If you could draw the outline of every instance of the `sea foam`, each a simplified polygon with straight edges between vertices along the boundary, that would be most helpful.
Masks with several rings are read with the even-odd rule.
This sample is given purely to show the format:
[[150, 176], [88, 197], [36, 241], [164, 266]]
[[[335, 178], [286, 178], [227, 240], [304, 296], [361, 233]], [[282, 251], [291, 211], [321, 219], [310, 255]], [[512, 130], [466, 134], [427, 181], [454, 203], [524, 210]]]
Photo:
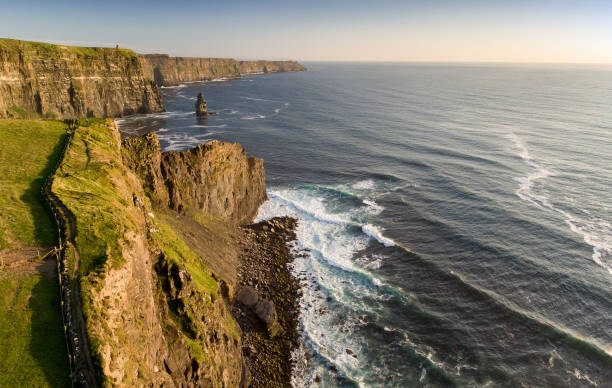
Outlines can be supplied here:
[[[581, 236], [584, 242], [592, 247], [592, 253], [591, 257], [594, 262], [605, 269], [612, 275], [612, 260], [608, 257], [612, 255], [612, 229], [609, 223], [600, 220], [586, 219], [573, 214], [555, 205], [546, 195], [535, 192], [534, 187], [535, 182], [558, 174], [534, 161], [524, 140], [514, 133], [505, 136], [513, 142], [518, 150], [518, 154], [527, 165], [536, 170], [525, 177], [516, 178], [520, 185], [516, 191], [516, 195], [520, 198], [533, 204], [540, 208], [555, 212], [563, 217], [564, 221], [569, 227], [572, 232]], [[588, 215], [588, 210], [582, 212]]]

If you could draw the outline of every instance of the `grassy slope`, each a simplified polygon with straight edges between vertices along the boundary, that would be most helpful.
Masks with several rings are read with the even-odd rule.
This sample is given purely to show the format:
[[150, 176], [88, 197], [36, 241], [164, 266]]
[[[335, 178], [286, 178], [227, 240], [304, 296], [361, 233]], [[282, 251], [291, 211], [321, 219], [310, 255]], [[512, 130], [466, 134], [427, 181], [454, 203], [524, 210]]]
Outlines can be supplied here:
[[0, 204], [0, 250], [10, 247], [35, 245], [53, 246], [57, 239], [54, 220], [50, 216], [41, 199], [41, 191], [44, 180], [56, 167], [65, 135], [66, 126], [63, 122], [57, 121], [0, 120]]
[[[67, 356], [59, 306], [59, 289], [57, 280], [32, 271], [10, 271], [0, 268], [0, 386], [5, 387], [29, 386], [34, 387], [64, 387], [69, 385]], [[66, 126], [63, 122], [49, 121], [0, 120], [0, 226], [0, 249], [15, 249], [21, 246], [50, 246], [56, 244], [56, 235], [54, 221], [43, 204], [41, 190], [45, 177], [53, 171], [59, 158], [65, 135]]]
[[192, 276], [198, 291], [213, 295], [216, 294], [218, 286], [217, 282], [211, 275], [199, 256], [187, 246], [167, 223], [163, 221], [160, 215], [157, 216], [158, 220], [154, 223], [157, 230], [155, 237], [165, 254], [167, 255], [171, 262], [177, 265], [182, 269], [186, 269]]
[[6, 278], [0, 277], [0, 355], [0, 387], [66, 387], [70, 385], [66, 346], [61, 321], [57, 280], [40, 274], [15, 274]]
[[124, 212], [129, 203], [118, 193], [116, 182], [125, 178], [125, 171], [120, 163], [121, 157], [116, 138], [110, 125], [113, 120], [90, 119], [88, 125], [83, 119], [81, 123], [87, 125], [78, 128], [68, 149], [65, 158], [56, 175], [53, 186], [53, 191], [74, 214], [77, 220], [77, 230], [76, 241], [81, 257], [80, 270], [81, 276], [87, 276], [95, 272], [103, 271], [104, 265], [108, 262], [111, 266], [118, 267], [124, 263], [121, 244], [125, 231], [134, 225], [131, 218], [135, 215]]

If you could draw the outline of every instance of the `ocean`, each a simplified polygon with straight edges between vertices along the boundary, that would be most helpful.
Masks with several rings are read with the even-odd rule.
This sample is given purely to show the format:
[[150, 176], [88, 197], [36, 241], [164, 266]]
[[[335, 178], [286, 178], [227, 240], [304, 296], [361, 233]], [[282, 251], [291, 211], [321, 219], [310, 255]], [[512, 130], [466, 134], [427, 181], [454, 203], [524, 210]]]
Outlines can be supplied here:
[[[496, 65], [381, 63], [306, 63], [309, 72], [254, 75], [238, 79], [163, 88], [167, 113], [126, 117], [117, 121], [124, 136], [138, 135], [153, 130], [158, 134], [164, 150], [183, 150], [212, 139], [241, 143], [249, 154], [264, 159], [269, 200], [260, 208], [258, 220], [289, 214], [299, 219], [293, 272], [304, 283], [300, 321], [303, 346], [295, 352], [294, 386], [357, 387], [489, 387], [612, 387], [612, 67], [557, 65]], [[200, 120], [193, 114], [196, 95], [203, 90], [209, 109], [219, 114]]]

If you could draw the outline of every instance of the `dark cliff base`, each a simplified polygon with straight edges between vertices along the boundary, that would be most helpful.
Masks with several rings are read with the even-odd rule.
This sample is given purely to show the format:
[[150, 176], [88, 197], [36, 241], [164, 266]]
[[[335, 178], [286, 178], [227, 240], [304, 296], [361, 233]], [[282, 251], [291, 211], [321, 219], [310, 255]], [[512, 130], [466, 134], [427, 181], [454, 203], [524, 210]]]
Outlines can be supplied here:
[[298, 343], [297, 325], [298, 321], [298, 296], [299, 286], [287, 265], [293, 261], [286, 242], [296, 239], [294, 231], [298, 221], [288, 217], [281, 217], [244, 227], [243, 251], [240, 259], [241, 263], [238, 272], [238, 285], [243, 286], [250, 286], [255, 288], [263, 298], [271, 300], [275, 305], [280, 332], [272, 338], [268, 335], [265, 324], [248, 308], [237, 301], [233, 302], [232, 311], [242, 330], [242, 339], [243, 353], [251, 375], [251, 387], [286, 387], [290, 385], [292, 367], [291, 352]]

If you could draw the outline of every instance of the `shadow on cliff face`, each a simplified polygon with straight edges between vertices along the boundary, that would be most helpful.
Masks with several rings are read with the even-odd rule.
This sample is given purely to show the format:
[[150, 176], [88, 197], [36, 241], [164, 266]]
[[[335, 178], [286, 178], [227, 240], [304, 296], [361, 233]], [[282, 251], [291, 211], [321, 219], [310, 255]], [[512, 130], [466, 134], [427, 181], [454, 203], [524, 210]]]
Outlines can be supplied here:
[[[35, 233], [36, 240], [45, 246], [52, 246], [56, 244], [58, 238], [56, 225], [50, 210], [43, 200], [42, 188], [48, 176], [54, 173], [59, 161], [68, 136], [67, 134], [62, 134], [54, 148], [52, 153], [40, 174], [41, 178], [32, 180], [27, 190], [21, 195], [20, 200], [27, 205], [34, 221]], [[14, 162], [19, 163], [19, 161]]]
[[154, 74], [154, 80], [157, 84], [160, 87], [164, 85], [164, 77], [162, 73], [159, 68], [160, 67], [155, 67], [153, 72]]
[[[28, 306], [32, 312], [31, 335], [29, 350], [31, 355], [37, 362], [39, 368], [44, 374], [45, 379], [50, 387], [65, 387], [70, 386], [69, 369], [68, 359], [60, 307], [59, 287], [56, 277], [55, 264], [52, 260], [42, 265], [49, 266], [51, 270], [42, 271], [37, 276], [39, 280], [32, 290]], [[26, 364], [22, 368], [29, 368]]]

